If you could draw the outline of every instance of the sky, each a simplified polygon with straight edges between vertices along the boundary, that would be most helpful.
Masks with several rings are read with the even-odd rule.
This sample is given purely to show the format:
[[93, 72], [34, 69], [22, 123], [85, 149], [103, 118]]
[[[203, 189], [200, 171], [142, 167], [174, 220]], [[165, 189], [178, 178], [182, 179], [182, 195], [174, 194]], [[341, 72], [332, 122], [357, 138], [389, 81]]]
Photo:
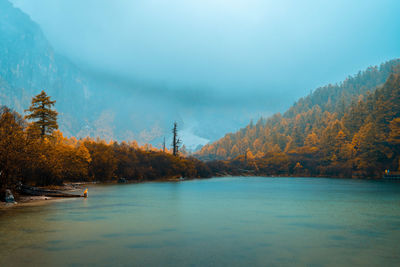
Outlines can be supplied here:
[[[306, 0], [302, 1], [292, 0], [163, 0], [10, 0], [41, 26], [46, 36], [57, 51], [90, 71], [119, 77], [125, 81], [146, 84], [153, 88], [157, 88], [154, 97], [164, 90], [183, 92], [180, 102], [182, 107], [221, 105], [221, 114], [225, 110], [249, 110], [247, 117], [283, 112], [295, 101], [319, 86], [339, 82], [365, 68], [400, 56], [400, 0]], [[193, 118], [189, 125], [198, 124]], [[231, 131], [233, 126], [226, 129]]]

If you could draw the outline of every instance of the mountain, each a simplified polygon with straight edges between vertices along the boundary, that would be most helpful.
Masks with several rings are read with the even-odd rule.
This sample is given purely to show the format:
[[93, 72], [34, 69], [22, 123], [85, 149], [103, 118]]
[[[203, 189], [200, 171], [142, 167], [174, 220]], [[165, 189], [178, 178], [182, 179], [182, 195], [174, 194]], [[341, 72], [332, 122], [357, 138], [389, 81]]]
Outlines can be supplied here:
[[[163, 84], [154, 84], [116, 75], [111, 73], [99, 73], [91, 69], [82, 68], [56, 52], [43, 33], [40, 27], [26, 14], [6, 0], [0, 0], [0, 105], [6, 105], [21, 113], [30, 106], [31, 97], [44, 90], [56, 101], [56, 108], [59, 113], [59, 126], [66, 136], [84, 137], [89, 136], [110, 140], [137, 140], [139, 144], [149, 143], [160, 146], [165, 136], [168, 146], [171, 135], [171, 127], [174, 121], [178, 121], [182, 142], [190, 149], [221, 137], [225, 132], [234, 131], [247, 123], [250, 118], [275, 107], [265, 105], [262, 97], [249, 95], [250, 99], [257, 99], [257, 104], [244, 106], [228, 94], [218, 95], [210, 89], [192, 90], [185, 88], [171, 88]], [[217, 159], [232, 158], [249, 150], [255, 155], [261, 156], [277, 146], [283, 151], [292, 146], [301, 146], [305, 136], [293, 135], [293, 131], [309, 134], [311, 127], [294, 120], [299, 114], [303, 121], [309, 119], [305, 113], [312, 113], [319, 116], [336, 113], [339, 119], [343, 116], [344, 110], [358, 97], [384, 83], [393, 67], [399, 60], [395, 60], [378, 67], [373, 67], [337, 85], [328, 85], [301, 99], [284, 114], [277, 114], [267, 120], [261, 119], [254, 128], [252, 124], [235, 134], [231, 134], [203, 148], [198, 156], [204, 159]], [[282, 123], [288, 123], [288, 128], [272, 131]], [[275, 132], [271, 135], [258, 133], [266, 130]]]
[[79, 70], [71, 62], [54, 52], [53, 48], [46, 39], [39, 26], [30, 19], [27, 15], [7, 1], [0, 0], [0, 104], [9, 106], [20, 112], [29, 107], [32, 96], [38, 94], [41, 90], [45, 90], [52, 98], [57, 100], [57, 108], [60, 113], [60, 123], [62, 130], [69, 134], [76, 132], [77, 129], [83, 127], [83, 123], [80, 119], [79, 114], [86, 113], [88, 87], [87, 82]]
[[[344, 174], [337, 168], [348, 169], [347, 173], [362, 172], [367, 169], [376, 174], [384, 167], [398, 169], [398, 153], [395, 145], [389, 142], [389, 135], [396, 135], [391, 130], [395, 125], [400, 116], [400, 83], [399, 58], [385, 63], [378, 67], [371, 67], [337, 85], [330, 85], [316, 89], [313, 93], [295, 103], [289, 110], [282, 115], [278, 113], [267, 119], [261, 119], [255, 124], [251, 123], [246, 127], [235, 133], [231, 133], [219, 140], [203, 147], [197, 156], [204, 160], [224, 159], [234, 161], [242, 158], [247, 159], [259, 159], [259, 165], [271, 158], [278, 162], [284, 158], [287, 165], [286, 173], [291, 174], [296, 164], [303, 167], [309, 163], [306, 173], [317, 175], [335, 175]], [[316, 170], [317, 166], [321, 169]]]
[[[100, 73], [96, 70], [75, 64], [65, 57], [57, 53], [46, 38], [39, 25], [32, 20], [27, 14], [15, 7], [7, 0], [0, 0], [0, 105], [6, 105], [21, 113], [28, 108], [32, 97], [44, 89], [56, 102], [56, 108], [59, 113], [59, 126], [66, 136], [84, 137], [89, 136], [110, 140], [136, 140], [140, 144], [149, 143], [160, 146], [164, 138], [170, 140], [172, 123], [177, 120], [180, 130], [181, 138], [188, 148], [192, 149], [222, 136], [226, 129], [232, 130], [244, 125], [255, 112], [239, 112], [241, 115], [229, 120], [232, 111], [222, 108], [218, 109], [219, 97], [226, 98], [226, 96], [217, 96], [211, 91], [205, 92], [201, 90], [186, 90], [186, 88], [171, 88], [164, 84], [139, 81], [129, 77], [121, 77], [113, 73]], [[218, 118], [214, 117], [219, 112]]]
[[[38, 24], [31, 20], [29, 16], [6, 0], [0, 0], [0, 105], [6, 105], [21, 113], [29, 107], [31, 98], [43, 89], [56, 101], [56, 108], [59, 113], [59, 124], [62, 131], [68, 136], [84, 137], [89, 136], [105, 139], [130, 140], [135, 139], [142, 143], [152, 142], [157, 138], [161, 139], [163, 132], [157, 120], [150, 120], [134, 124], [126, 123], [138, 118], [132, 118], [132, 103], [136, 104], [137, 110], [143, 107], [140, 103], [140, 96], [134, 95], [127, 92], [115, 90], [116, 84], [110, 79], [106, 80], [97, 74], [92, 74], [82, 70], [66, 58], [56, 52], [47, 40]], [[146, 119], [146, 115], [136, 114], [139, 118]]]

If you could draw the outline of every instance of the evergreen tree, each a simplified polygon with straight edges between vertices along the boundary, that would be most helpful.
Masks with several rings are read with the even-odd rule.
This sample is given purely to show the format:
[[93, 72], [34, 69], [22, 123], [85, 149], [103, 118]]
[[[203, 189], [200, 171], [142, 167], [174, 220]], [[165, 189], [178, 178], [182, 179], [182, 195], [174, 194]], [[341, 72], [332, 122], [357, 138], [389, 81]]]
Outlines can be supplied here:
[[42, 138], [46, 136], [51, 134], [54, 130], [58, 129], [57, 118], [58, 113], [52, 109], [56, 101], [52, 101], [42, 89], [41, 93], [32, 98], [32, 103], [29, 109], [25, 111], [30, 113], [26, 115], [26, 119], [34, 120], [33, 125], [39, 129], [41, 134]]

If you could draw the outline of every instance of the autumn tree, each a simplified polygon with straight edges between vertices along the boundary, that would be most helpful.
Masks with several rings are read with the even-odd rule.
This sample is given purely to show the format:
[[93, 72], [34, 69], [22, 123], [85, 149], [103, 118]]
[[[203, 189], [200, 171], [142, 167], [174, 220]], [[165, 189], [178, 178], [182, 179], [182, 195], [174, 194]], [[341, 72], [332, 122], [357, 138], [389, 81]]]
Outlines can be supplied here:
[[396, 162], [393, 164], [396, 165], [397, 163], [397, 168], [400, 172], [400, 117], [393, 119], [390, 123], [390, 131], [388, 139], [389, 144], [393, 151], [396, 156], [394, 157]]
[[240, 153], [237, 145], [235, 144], [232, 148], [230, 154], [230, 155], [232, 159], [235, 158], [240, 155]]
[[369, 122], [361, 127], [360, 131], [354, 135], [352, 145], [356, 153], [354, 159], [356, 166], [358, 170], [367, 175], [372, 176], [376, 175], [383, 170], [382, 164], [385, 157], [384, 153], [385, 149], [380, 145], [377, 133], [377, 131], [372, 122]]
[[26, 155], [25, 150], [26, 149], [23, 128], [23, 121], [21, 117], [16, 112], [12, 112], [9, 108], [3, 106], [0, 110], [0, 189], [5, 186], [12, 184], [14, 182], [13, 179], [19, 175], [25, 159], [24, 155]]
[[58, 129], [57, 118], [58, 113], [52, 109], [56, 101], [51, 99], [42, 89], [41, 93], [32, 98], [32, 103], [29, 109], [26, 110], [28, 113], [25, 118], [29, 120], [33, 120], [33, 125], [39, 129], [40, 129], [41, 137], [49, 136], [54, 130]]
[[88, 151], [89, 151], [91, 160], [89, 166], [89, 175], [95, 180], [103, 181], [112, 180], [115, 176], [115, 172], [117, 168], [118, 161], [115, 156], [115, 152], [112, 146], [108, 145], [104, 142], [96, 142], [89, 140], [85, 140], [84, 144]]
[[57, 155], [57, 161], [61, 179], [69, 181], [83, 181], [88, 179], [88, 172], [89, 164], [91, 161], [90, 154], [88, 150], [83, 143], [83, 141], [78, 141], [74, 138], [69, 139], [63, 136], [60, 131], [53, 131], [53, 137], [51, 140], [51, 148], [53, 152]]
[[390, 123], [390, 132], [388, 140], [390, 144], [394, 145], [395, 146], [400, 146], [400, 117], [398, 118], [394, 118]]

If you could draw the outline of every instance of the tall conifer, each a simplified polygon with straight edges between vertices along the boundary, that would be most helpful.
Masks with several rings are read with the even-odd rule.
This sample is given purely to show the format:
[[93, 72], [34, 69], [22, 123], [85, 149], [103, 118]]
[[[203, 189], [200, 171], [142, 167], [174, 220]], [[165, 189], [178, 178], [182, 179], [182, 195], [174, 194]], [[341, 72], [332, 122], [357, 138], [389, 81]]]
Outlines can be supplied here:
[[54, 130], [58, 129], [57, 118], [58, 113], [52, 109], [56, 101], [52, 101], [42, 89], [41, 93], [32, 98], [32, 103], [29, 109], [24, 111], [29, 112], [25, 118], [33, 121], [34, 126], [38, 128], [40, 132], [42, 138], [46, 136], [51, 134]]

